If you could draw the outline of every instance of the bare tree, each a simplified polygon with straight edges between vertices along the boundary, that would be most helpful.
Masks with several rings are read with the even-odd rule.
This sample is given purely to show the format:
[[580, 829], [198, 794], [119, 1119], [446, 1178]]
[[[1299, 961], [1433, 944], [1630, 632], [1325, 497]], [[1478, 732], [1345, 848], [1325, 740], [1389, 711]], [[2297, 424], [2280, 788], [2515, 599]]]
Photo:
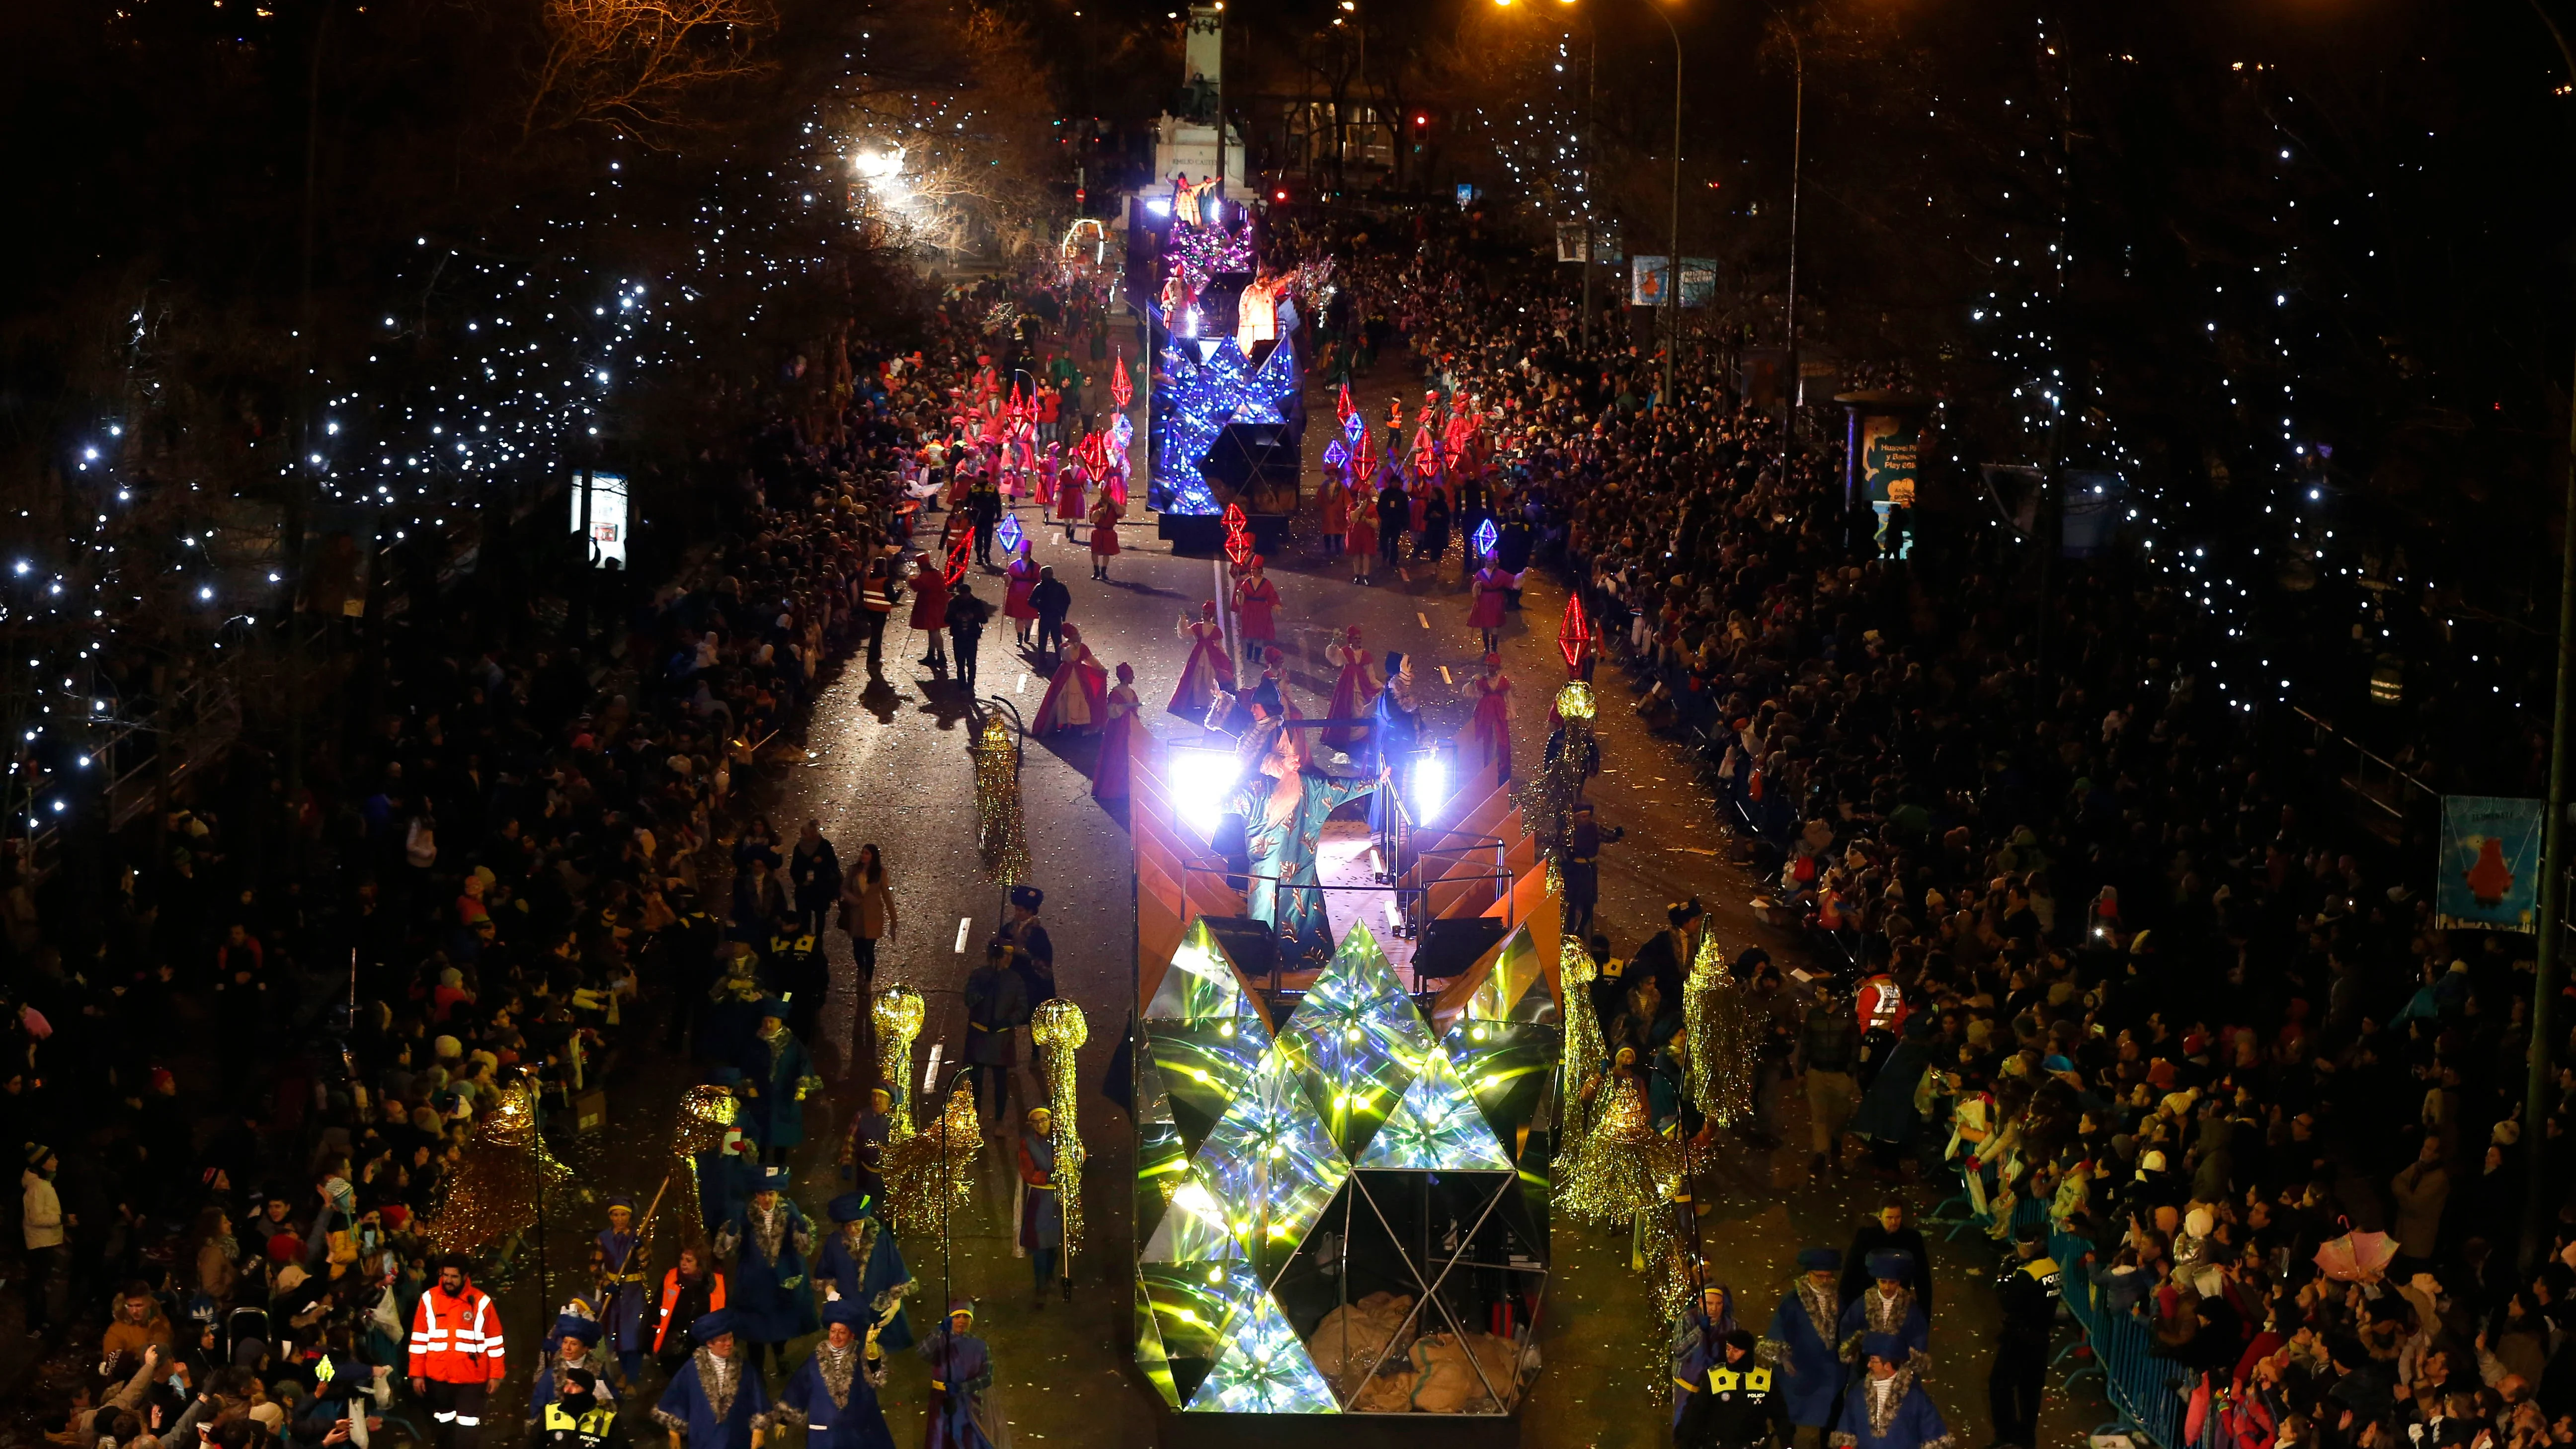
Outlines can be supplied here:
[[778, 15], [768, 0], [545, 0], [542, 17], [548, 44], [523, 116], [522, 139], [540, 130], [599, 124], [618, 126], [649, 146], [690, 121], [690, 109], [711, 90], [759, 77], [771, 68], [757, 48], [779, 25]]
[[1069, 169], [1059, 137], [1049, 69], [1028, 26], [989, 7], [977, 6], [917, 26], [908, 53], [890, 45], [871, 52], [871, 68], [846, 79], [825, 109], [832, 130], [844, 137], [873, 218], [893, 242], [956, 251], [971, 248], [979, 231], [1008, 246], [1050, 213]]

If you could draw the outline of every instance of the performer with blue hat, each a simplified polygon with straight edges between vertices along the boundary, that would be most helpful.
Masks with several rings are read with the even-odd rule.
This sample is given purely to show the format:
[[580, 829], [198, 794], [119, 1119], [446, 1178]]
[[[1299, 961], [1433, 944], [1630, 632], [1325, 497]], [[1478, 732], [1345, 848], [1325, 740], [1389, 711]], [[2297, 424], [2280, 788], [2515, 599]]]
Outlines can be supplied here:
[[764, 1371], [772, 1350], [816, 1329], [814, 1302], [806, 1283], [814, 1240], [811, 1225], [794, 1202], [780, 1192], [775, 1178], [764, 1181], [748, 1205], [721, 1229], [714, 1244], [717, 1254], [737, 1254], [728, 1296], [730, 1323], [751, 1350], [745, 1356], [756, 1376]]
[[871, 1319], [862, 1303], [843, 1297], [824, 1308], [825, 1336], [791, 1377], [779, 1400], [778, 1417], [806, 1429], [806, 1449], [894, 1449], [894, 1441], [876, 1396], [887, 1371], [867, 1336]]
[[970, 1300], [961, 1299], [951, 1302], [945, 1323], [916, 1347], [916, 1355], [931, 1366], [931, 1394], [924, 1449], [992, 1449], [992, 1441], [983, 1428], [983, 1394], [992, 1382], [993, 1368], [984, 1342], [970, 1333], [975, 1311]]
[[685, 1443], [674, 1449], [752, 1449], [755, 1434], [764, 1433], [775, 1418], [761, 1373], [747, 1367], [747, 1357], [738, 1346], [734, 1311], [722, 1308], [701, 1316], [690, 1330], [696, 1349], [672, 1380], [653, 1412], [653, 1419]]
[[605, 1385], [587, 1369], [573, 1369], [566, 1374], [560, 1395], [540, 1413], [539, 1422], [528, 1441], [530, 1449], [626, 1449], [628, 1437]]
[[569, 1375], [578, 1369], [595, 1375], [599, 1397], [612, 1400], [617, 1397], [608, 1377], [608, 1355], [598, 1350], [603, 1337], [600, 1323], [582, 1313], [569, 1309], [559, 1315], [545, 1339], [545, 1356], [534, 1376], [526, 1417], [531, 1430], [543, 1422], [546, 1408], [564, 1394]]
[[813, 1274], [824, 1290], [826, 1322], [834, 1303], [855, 1303], [867, 1320], [861, 1325], [864, 1333], [885, 1349], [901, 1351], [916, 1342], [904, 1313], [903, 1299], [919, 1286], [909, 1272], [892, 1233], [885, 1232], [876, 1217], [873, 1199], [863, 1192], [849, 1192], [833, 1198], [826, 1208], [837, 1229], [823, 1247]]
[[1928, 1364], [1928, 1320], [1908, 1282], [1915, 1269], [1912, 1254], [1894, 1250], [1883, 1250], [1869, 1254], [1866, 1266], [1873, 1282], [1845, 1307], [1840, 1322], [1845, 1358], [1857, 1363], [1866, 1335], [1885, 1335], [1905, 1348], [1910, 1365], [1919, 1370]]
[[1837, 1429], [1831, 1436], [1831, 1449], [1952, 1449], [1953, 1439], [1919, 1380], [1920, 1357], [1893, 1334], [1872, 1333], [1865, 1336], [1861, 1346], [1865, 1364], [1849, 1388]]
[[738, 1062], [744, 1078], [742, 1123], [745, 1133], [760, 1145], [765, 1163], [782, 1164], [788, 1151], [802, 1143], [804, 1135], [802, 1101], [822, 1087], [807, 1049], [786, 1026], [787, 1005], [773, 997], [758, 1004], [759, 1025], [753, 1039], [745, 1046]]
[[1793, 1441], [1808, 1449], [1815, 1449], [1833, 1421], [1844, 1387], [1844, 1367], [1837, 1351], [1841, 1305], [1837, 1282], [1842, 1255], [1831, 1247], [1809, 1247], [1797, 1255], [1801, 1275], [1779, 1302], [1757, 1351], [1758, 1359], [1779, 1369], [1781, 1401]]
[[645, 1301], [648, 1265], [640, 1260], [640, 1236], [635, 1223], [635, 1202], [630, 1196], [616, 1195], [607, 1198], [608, 1227], [595, 1235], [592, 1260], [601, 1323], [608, 1346], [615, 1355], [626, 1383], [637, 1382], [646, 1348]]

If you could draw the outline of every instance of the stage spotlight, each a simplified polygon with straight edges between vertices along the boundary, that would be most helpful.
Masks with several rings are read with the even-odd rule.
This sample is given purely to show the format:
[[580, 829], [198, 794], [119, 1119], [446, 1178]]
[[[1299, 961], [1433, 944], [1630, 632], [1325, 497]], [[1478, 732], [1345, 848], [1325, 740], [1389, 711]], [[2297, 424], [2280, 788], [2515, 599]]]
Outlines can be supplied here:
[[1205, 840], [1212, 841], [1225, 804], [1242, 778], [1242, 764], [1233, 750], [1172, 747], [1167, 754], [1167, 774], [1175, 813], [1181, 822]]
[[1417, 756], [1406, 772], [1404, 789], [1412, 817], [1418, 823], [1428, 822], [1434, 812], [1446, 803], [1449, 794], [1448, 765], [1438, 751], [1427, 751]]

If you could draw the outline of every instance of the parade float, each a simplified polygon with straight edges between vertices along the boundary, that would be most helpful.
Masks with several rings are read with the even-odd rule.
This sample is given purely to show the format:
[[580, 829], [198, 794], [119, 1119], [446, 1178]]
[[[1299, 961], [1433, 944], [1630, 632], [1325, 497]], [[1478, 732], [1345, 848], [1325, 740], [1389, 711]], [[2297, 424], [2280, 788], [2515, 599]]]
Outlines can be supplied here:
[[[1330, 959], [1298, 971], [1241, 959], [1272, 946], [1244, 891], [1173, 802], [1162, 745], [1137, 732], [1131, 806], [1138, 884], [1138, 1023], [1131, 1049], [1137, 1140], [1133, 1272], [1135, 1361], [1164, 1411], [1158, 1433], [1164, 1444], [1438, 1439], [1449, 1432], [1485, 1445], [1514, 1441], [1523, 1394], [1538, 1367], [1536, 1328], [1545, 1310], [1564, 1018], [1555, 893], [1495, 772], [1468, 773], [1440, 808], [1503, 839], [1509, 867], [1480, 890], [1442, 889], [1442, 912], [1500, 922], [1499, 938], [1464, 970], [1409, 985], [1365, 920], [1385, 903], [1346, 902]], [[1438, 879], [1382, 887], [1430, 891]]]
[[1175, 176], [1168, 191], [1134, 223], [1153, 249], [1148, 286], [1135, 289], [1151, 336], [1148, 503], [1159, 514], [1159, 533], [1186, 548], [1215, 549], [1228, 511], [1248, 522], [1261, 548], [1275, 547], [1300, 500], [1301, 453], [1305, 419], [1301, 305], [1309, 308], [1327, 280], [1312, 267], [1267, 275], [1259, 268], [1255, 220], [1246, 209], [1217, 195], [1213, 183]]

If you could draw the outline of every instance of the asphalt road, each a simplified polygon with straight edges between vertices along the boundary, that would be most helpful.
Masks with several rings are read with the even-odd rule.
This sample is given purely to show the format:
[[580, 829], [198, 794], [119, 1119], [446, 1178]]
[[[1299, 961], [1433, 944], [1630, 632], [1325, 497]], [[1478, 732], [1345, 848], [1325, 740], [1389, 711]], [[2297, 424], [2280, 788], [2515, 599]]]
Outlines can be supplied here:
[[[913, 1237], [902, 1245], [923, 1287], [912, 1316], [923, 1327], [946, 1297], [974, 1297], [998, 1367], [994, 1403], [1011, 1439], [1105, 1449], [1153, 1442], [1158, 1409], [1127, 1358], [1131, 1149], [1125, 1117], [1098, 1093], [1134, 1000], [1130, 855], [1124, 823], [1089, 798], [1087, 740], [1061, 752], [1033, 744], [1021, 777], [1027, 836], [1057, 954], [1058, 989], [1087, 1013], [1091, 1040], [1081, 1053], [1091, 1249], [1076, 1261], [1077, 1298], [1035, 1307], [1026, 1263], [1010, 1255], [1012, 1171], [999, 1140], [986, 1146], [979, 1194], [948, 1247]], [[879, 844], [889, 864], [901, 926], [880, 948], [878, 984], [910, 983], [931, 1007], [910, 1071], [917, 1088], [936, 1048], [945, 1081], [964, 1035], [957, 991], [1001, 913], [1001, 894], [978, 873], [965, 690], [916, 660], [922, 638], [890, 633], [884, 681], [850, 667], [822, 693], [802, 758], [769, 773], [753, 794], [784, 834], [815, 818], [848, 862], [863, 842]], [[1637, 725], [1614, 667], [1601, 669], [1605, 773], [1593, 791], [1603, 822], [1628, 828], [1603, 858], [1601, 924], [1624, 954], [1658, 926], [1666, 900], [1700, 894], [1731, 950], [1759, 942], [1794, 963], [1794, 945], [1751, 917], [1752, 882], [1719, 859], [1712, 814], [1677, 749]], [[1522, 1413], [1526, 1443], [1644, 1447], [1667, 1443], [1662, 1354], [1627, 1262], [1626, 1236], [1558, 1226], [1543, 1332], [1544, 1370]], [[1479, 665], [1457, 561], [1362, 589], [1314, 552], [1309, 523], [1270, 564], [1285, 599], [1279, 622], [1299, 706], [1322, 714], [1333, 674], [1320, 652], [1329, 635], [1357, 623], [1371, 648], [1413, 652], [1436, 729], [1455, 730], [1469, 711], [1455, 691]], [[1713, 1170], [1702, 1239], [1715, 1276], [1736, 1286], [1755, 1328], [1768, 1318], [1802, 1245], [1845, 1242], [1887, 1186], [1864, 1178], [1807, 1182], [1803, 1110], [1794, 1106], [1776, 1154], [1729, 1146]], [[1134, 662], [1148, 725], [1163, 735], [1196, 731], [1162, 709], [1182, 660], [1175, 621], [1218, 592], [1215, 563], [1172, 555], [1145, 518], [1126, 526], [1110, 584], [1088, 581], [1088, 554], [1026, 508], [1021, 516], [1074, 595], [1072, 616], [1104, 663]], [[665, 1172], [669, 1123], [689, 1067], [646, 1052], [618, 1077], [607, 1130], [567, 1151], [581, 1183], [548, 1213], [548, 1262], [556, 1301], [570, 1293], [598, 1193], [651, 1193]], [[1965, 1443], [1988, 1440], [1983, 1384], [1992, 1329], [1992, 1248], [1964, 1239], [1937, 1245], [1932, 1393]], [[816, 1052], [837, 1085], [797, 1166], [795, 1193], [812, 1216], [839, 1187], [830, 1161], [866, 1072], [854, 967], [834, 932], [835, 994]], [[1553, 683], [1563, 678], [1553, 639], [1563, 591], [1534, 572], [1503, 646], [1516, 689], [1515, 748], [1534, 761]], [[1032, 715], [1046, 687], [999, 620], [983, 641], [980, 689]], [[926, 1368], [903, 1361], [883, 1395], [898, 1440], [922, 1433]], [[534, 1345], [539, 1299], [533, 1262], [523, 1259], [503, 1295], [523, 1367]], [[2106, 1415], [2088, 1403], [2049, 1402], [2046, 1443], [2073, 1444]], [[1373, 413], [1418, 381], [1392, 360], [1354, 394]], [[1330, 398], [1318, 390], [1313, 414], [1330, 421]]]

